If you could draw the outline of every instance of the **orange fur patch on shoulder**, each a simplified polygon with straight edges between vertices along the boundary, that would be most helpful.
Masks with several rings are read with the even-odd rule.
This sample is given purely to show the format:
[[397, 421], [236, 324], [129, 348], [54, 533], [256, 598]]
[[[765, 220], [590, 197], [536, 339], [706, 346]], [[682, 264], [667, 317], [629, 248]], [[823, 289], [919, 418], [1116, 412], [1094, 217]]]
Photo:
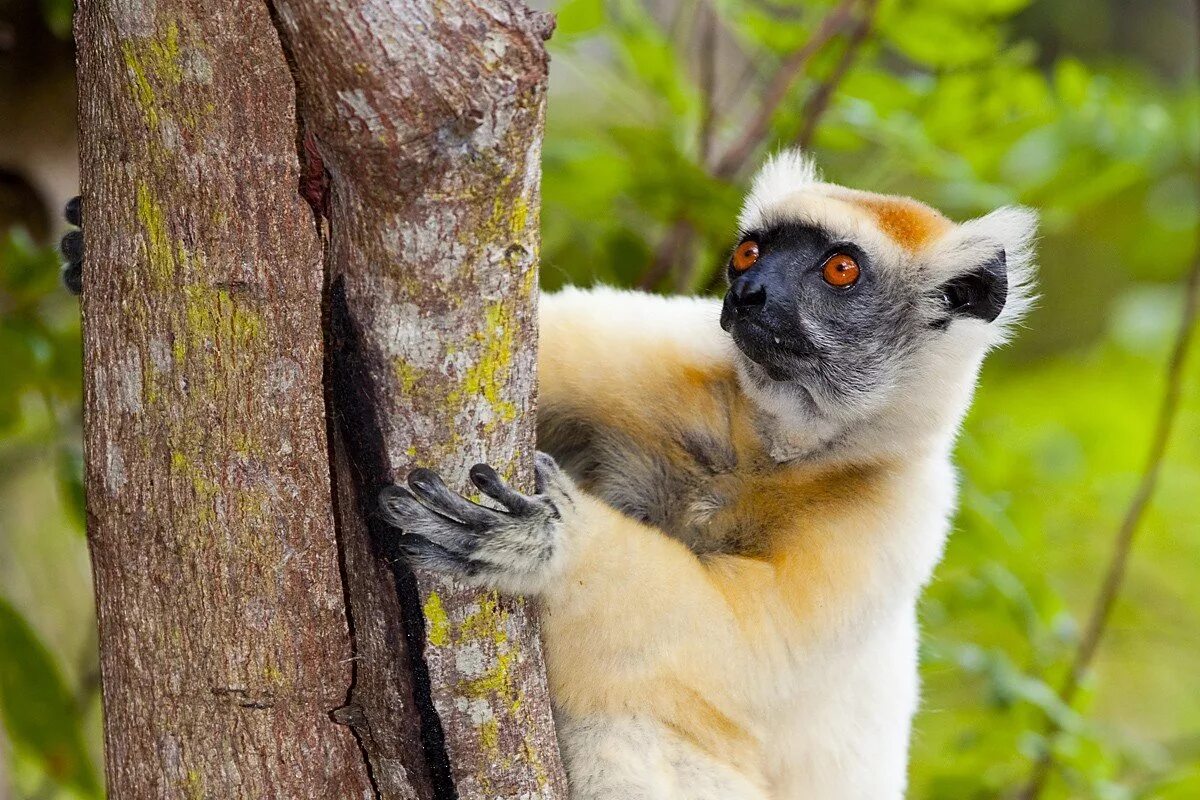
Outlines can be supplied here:
[[902, 247], [911, 251], [917, 250], [946, 232], [954, 224], [938, 211], [925, 204], [910, 198], [862, 193], [856, 194], [849, 200], [873, 217], [881, 230]]

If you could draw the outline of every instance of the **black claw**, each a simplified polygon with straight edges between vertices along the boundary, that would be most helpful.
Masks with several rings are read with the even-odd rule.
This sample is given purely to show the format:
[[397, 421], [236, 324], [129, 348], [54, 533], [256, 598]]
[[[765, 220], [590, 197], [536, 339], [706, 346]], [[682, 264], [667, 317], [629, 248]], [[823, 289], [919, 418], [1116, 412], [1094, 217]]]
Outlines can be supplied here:
[[486, 464], [476, 464], [470, 471], [470, 478], [473, 484], [485, 494], [500, 503], [512, 513], [519, 515], [526, 515], [533, 511], [535, 507], [525, 496], [511, 489], [500, 477], [493, 468]]
[[425, 468], [418, 468], [409, 473], [408, 486], [421, 502], [443, 515], [454, 519], [477, 530], [485, 528], [495, 523], [498, 518], [496, 511], [469, 501], [449, 489], [437, 473]]
[[81, 196], [77, 196], [68, 201], [65, 207], [64, 214], [67, 223], [78, 227], [82, 225], [82, 200]]

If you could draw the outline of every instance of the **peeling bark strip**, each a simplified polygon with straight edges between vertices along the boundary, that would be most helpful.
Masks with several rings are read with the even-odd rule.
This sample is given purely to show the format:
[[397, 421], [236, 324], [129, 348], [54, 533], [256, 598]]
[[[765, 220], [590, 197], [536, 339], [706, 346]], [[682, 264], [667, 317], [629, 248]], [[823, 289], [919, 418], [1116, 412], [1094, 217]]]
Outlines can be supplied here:
[[349, 730], [329, 718], [349, 686], [351, 648], [335, 542], [322, 392], [322, 250], [310, 211], [299, 196], [293, 82], [266, 8], [261, 2], [194, 3], [177, 0], [81, 0], [77, 17], [83, 176], [88, 241], [84, 285], [88, 516], [101, 638], [108, 794], [123, 799], [173, 797], [331, 798], [372, 796], [367, 767]]
[[[364, 509], [382, 482], [402, 477], [415, 464], [436, 466], [463, 487], [469, 465], [484, 460], [530, 488], [532, 464], [540, 150], [547, 63], [543, 43], [553, 26], [548, 16], [529, 11], [518, 0], [471, 0], [467, 2], [361, 0], [352, 12], [326, 0], [274, 0], [275, 19], [294, 66], [304, 125], [331, 176], [327, 201], [329, 274], [357, 336], [351, 379], [333, 365], [331, 393], [351, 468], [337, 471], [343, 537], [361, 535], [364, 523], [347, 518], [345, 487], [353, 487], [353, 504]], [[426, 750], [435, 794], [471, 798], [565, 797], [565, 785], [552, 723], [536, 625], [524, 603], [460, 589], [433, 575], [419, 575], [419, 597], [408, 597], [407, 633], [423, 651], [410, 653], [420, 696], [427, 690], [437, 719], [423, 715]], [[378, 691], [396, 662], [396, 653], [357, 627], [386, 609], [379, 570], [347, 569], [348, 595], [356, 624], [357, 668], [353, 721], [378, 781], [384, 762], [407, 757], [372, 732], [394, 730], [395, 719]], [[369, 444], [355, 444], [357, 426], [378, 427], [384, 449], [379, 459]], [[406, 576], [401, 566], [392, 577], [403, 594]], [[387, 554], [386, 542], [375, 540], [374, 552]], [[446, 782], [443, 747], [454, 787]], [[395, 796], [379, 781], [381, 797]], [[332, 360], [348, 356], [335, 348]]]

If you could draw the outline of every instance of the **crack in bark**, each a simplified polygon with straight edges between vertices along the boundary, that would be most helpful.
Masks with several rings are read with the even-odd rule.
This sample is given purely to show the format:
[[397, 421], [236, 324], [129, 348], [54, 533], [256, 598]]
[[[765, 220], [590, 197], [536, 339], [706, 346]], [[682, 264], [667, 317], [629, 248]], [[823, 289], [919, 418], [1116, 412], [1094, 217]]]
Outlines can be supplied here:
[[[296, 148], [301, 177], [297, 192], [312, 208], [314, 224], [321, 238], [323, 271], [322, 314], [322, 371], [328, 474], [338, 568], [345, 612], [344, 617], [350, 645], [350, 680], [346, 690], [345, 705], [329, 712], [331, 720], [349, 728], [360, 751], [373, 799], [384, 800], [365, 738], [371, 735], [360, 706], [353, 703], [359, 675], [359, 647], [353, 613], [346, 560], [346, 545], [334, 452], [337, 440], [332, 411], [330, 386], [331, 364], [330, 342], [325, 332], [330, 330], [329, 296], [330, 274], [328, 220], [326, 200], [329, 181], [312, 136], [307, 132], [299, 102], [300, 92], [299, 79], [293, 57], [284, 35], [274, 3], [266, 0], [268, 16], [293, 82], [293, 110], [296, 127]], [[315, 185], [314, 170], [319, 170], [323, 178], [319, 195], [312, 192]], [[359, 711], [352, 720], [344, 711], [352, 707]]]
[[[390, 15], [395, 22], [381, 31], [362, 13], [339, 17], [311, 0], [264, 0], [276, 7], [275, 31], [288, 55], [305, 134], [295, 145], [306, 174], [298, 181], [325, 242], [325, 405], [336, 484], [347, 613], [357, 624], [352, 647], [357, 659], [350, 695], [334, 719], [351, 724], [374, 768], [375, 789], [386, 800], [565, 796], [565, 781], [556, 744], [535, 619], [516, 601], [500, 601], [505, 651], [518, 662], [502, 692], [489, 690], [477, 698], [463, 696], [466, 677], [454, 655], [474, 642], [466, 634], [448, 648], [428, 641], [423, 605], [427, 596], [446, 602], [449, 620], [466, 619], [477, 594], [410, 571], [398, 556], [396, 534], [376, 515], [377, 492], [423, 450], [442, 462], [507, 458], [520, 473], [519, 448], [532, 444], [534, 354], [529, 346], [490, 363], [488, 345], [509, 349], [512, 342], [532, 342], [536, 243], [538, 152], [545, 85], [544, 40], [550, 17], [530, 15], [514, 0], [488, 0], [463, 6], [463, 18], [443, 19], [434, 2], [395, 4], [387, 0], [368, 0], [376, 19]], [[482, 299], [454, 314], [455, 332], [468, 341], [447, 375], [428, 361], [430, 356], [398, 349], [387, 324], [401, 303], [402, 313], [434, 314], [463, 293]], [[426, 284], [400, 281], [408, 262], [419, 263], [451, 220], [462, 235], [462, 268]], [[470, 64], [479, 27], [494, 29], [509, 46], [499, 61]], [[477, 433], [476, 440], [396, 431], [392, 426], [433, 425], [444, 432], [447, 414], [456, 428]], [[483, 369], [499, 399], [473, 398], [468, 376]], [[465, 705], [479, 700], [494, 717], [494, 726], [483, 731]], [[396, 254], [389, 238], [407, 236], [417, 230], [412, 248]], [[496, 187], [496, 196], [463, 193], [465, 185]], [[499, 659], [500, 642], [479, 641], [489, 658]], [[500, 413], [513, 427], [484, 427]], [[516, 241], [520, 252], [509, 259], [502, 250]], [[436, 317], [437, 331], [449, 331], [450, 320]], [[452, 87], [444, 95], [431, 86]]]
[[327, 389], [332, 417], [329, 424], [336, 427], [348, 460], [360, 517], [366, 524], [375, 555], [387, 564], [392, 574], [401, 608], [416, 704], [420, 718], [423, 750], [433, 780], [434, 800], [455, 800], [457, 794], [452, 780], [441, 722], [433, 703], [428, 667], [423, 656], [426, 631], [415, 577], [397, 548], [396, 534], [388, 528], [375, 509], [375, 499], [384, 486], [391, 483], [391, 472], [377, 415], [378, 406], [367, 366], [367, 355], [347, 302], [343, 277], [339, 276], [331, 282], [329, 290], [329, 341], [327, 345]]

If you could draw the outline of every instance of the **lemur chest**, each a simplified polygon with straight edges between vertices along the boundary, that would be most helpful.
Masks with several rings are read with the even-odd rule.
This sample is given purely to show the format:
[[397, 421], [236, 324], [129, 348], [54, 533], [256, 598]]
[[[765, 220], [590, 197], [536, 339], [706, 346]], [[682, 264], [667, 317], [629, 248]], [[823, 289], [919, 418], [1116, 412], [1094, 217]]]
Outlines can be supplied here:
[[581, 486], [628, 516], [651, 525], [681, 541], [698, 554], [721, 553], [756, 554], [764, 550], [774, 503], [763, 504], [755, 502], [773, 465], [766, 463], [758, 454], [736, 446], [731, 437], [696, 428], [648, 442], [614, 431], [550, 444], [550, 451]]

